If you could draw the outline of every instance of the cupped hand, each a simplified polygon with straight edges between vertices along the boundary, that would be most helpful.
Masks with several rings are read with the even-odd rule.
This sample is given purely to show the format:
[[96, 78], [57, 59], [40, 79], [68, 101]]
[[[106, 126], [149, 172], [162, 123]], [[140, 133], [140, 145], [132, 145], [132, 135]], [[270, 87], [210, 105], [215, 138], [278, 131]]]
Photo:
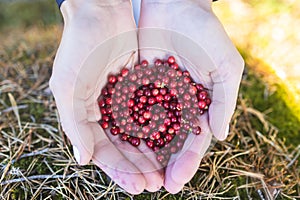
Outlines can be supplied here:
[[156, 58], [166, 57], [171, 54], [175, 54], [180, 64], [190, 71], [192, 77], [196, 82], [200, 82], [211, 91], [212, 101], [208, 113], [199, 117], [203, 134], [199, 136], [190, 135], [181, 152], [172, 156], [166, 170], [164, 186], [170, 193], [176, 193], [180, 191], [184, 185], [194, 176], [205, 153], [208, 148], [212, 138], [212, 133], [218, 140], [223, 140], [228, 136], [229, 123], [235, 108], [239, 87], [244, 66], [244, 61], [226, 33], [222, 25], [212, 11], [210, 0], [201, 0], [197, 1], [191, 0], [143, 0], [141, 8], [141, 16], [139, 24], [139, 38], [140, 58], [152, 61]]
[[156, 191], [162, 186], [163, 178], [149, 158], [136, 149], [118, 142], [115, 138], [110, 137], [111, 134], [106, 134], [97, 122], [101, 118], [97, 103], [97, 99], [109, 73], [120, 71], [120, 65], [124, 64], [137, 49], [137, 37], [131, 9], [131, 5], [129, 0], [117, 0], [93, 1], [74, 0], [63, 2], [61, 9], [65, 23], [62, 39], [54, 62], [53, 71], [50, 81], [50, 87], [55, 98], [63, 129], [72, 143], [75, 157], [78, 163], [82, 165], [89, 163], [91, 159], [97, 165], [119, 185], [130, 193], [135, 194], [141, 193], [145, 189], [152, 191]]

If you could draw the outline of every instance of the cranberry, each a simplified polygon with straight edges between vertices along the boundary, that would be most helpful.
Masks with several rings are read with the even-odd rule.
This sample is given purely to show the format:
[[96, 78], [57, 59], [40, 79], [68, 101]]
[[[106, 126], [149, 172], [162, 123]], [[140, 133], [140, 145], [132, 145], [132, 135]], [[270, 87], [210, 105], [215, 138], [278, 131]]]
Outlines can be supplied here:
[[107, 129], [109, 126], [108, 122], [102, 121], [102, 120], [99, 122], [101, 126], [103, 129]]
[[207, 105], [205, 101], [202, 100], [198, 102], [198, 105], [200, 109], [205, 109]]
[[117, 81], [117, 77], [113, 75], [109, 75], [108, 78], [108, 82], [111, 84], [115, 84]]
[[148, 62], [147, 60], [143, 60], [141, 63], [142, 68], [143, 67], [147, 67], [149, 63]]
[[102, 116], [98, 123], [100, 124], [103, 129], [110, 129], [111, 135], [120, 135], [120, 140], [125, 141], [136, 147], [143, 142], [157, 154], [157, 160], [164, 165], [168, 162], [171, 154], [176, 153], [181, 150], [186, 139], [190, 133], [197, 135], [201, 134], [201, 129], [197, 120], [197, 114], [203, 114], [207, 109], [211, 102], [207, 89], [202, 85], [194, 82], [188, 71], [183, 71], [178, 65], [174, 56], [170, 56], [167, 60], [155, 60], [153, 68], [146, 59], [140, 63], [134, 66], [134, 70], [130, 70], [126, 68], [122, 68], [118, 74], [110, 74], [107, 79], [108, 81], [107, 85], [101, 90], [101, 94], [98, 100], [98, 105]]
[[126, 77], [128, 75], [129, 71], [129, 69], [125, 68], [124, 67], [121, 71], [121, 75], [124, 77]]
[[174, 64], [175, 62], [175, 57], [174, 56], [170, 56], [168, 59], [168, 63], [170, 64]]
[[105, 103], [104, 99], [100, 99], [98, 102], [99, 107], [101, 108], [105, 107], [106, 104]]
[[124, 132], [121, 136], [120, 134], [120, 139], [123, 141], [127, 141], [129, 137], [129, 135], [125, 133]]
[[127, 102], [129, 103], [127, 104], [129, 108], [133, 107], [135, 104], [133, 103], [135, 103], [133, 99], [131, 99]]
[[159, 155], [158, 154], [157, 159], [159, 162], [163, 162], [165, 158], [164, 155]]
[[201, 133], [201, 129], [202, 128], [198, 127], [194, 129], [193, 128], [193, 132], [195, 135], [199, 135]]
[[175, 70], [178, 70], [179, 68], [178, 64], [176, 63], [175, 63], [171, 65], [171, 68]]
[[118, 135], [120, 132], [120, 128], [118, 127], [112, 127], [110, 131], [112, 135]]
[[165, 138], [167, 142], [171, 142], [173, 138], [173, 136], [172, 135], [168, 133], [168, 134], [165, 135]]
[[154, 143], [153, 140], [148, 140], [147, 139], [146, 144], [149, 148], [153, 148], [154, 147]]
[[155, 140], [159, 139], [161, 136], [159, 132], [154, 132], [150, 135], [150, 139]]
[[205, 100], [206, 99], [208, 94], [207, 93], [206, 91], [201, 91], [197, 96], [199, 100]]
[[140, 142], [140, 138], [132, 138], [131, 143], [132, 145], [137, 147], [138, 145], [139, 147]]
[[149, 120], [151, 117], [151, 112], [147, 111], [143, 113], [143, 115], [144, 119]]

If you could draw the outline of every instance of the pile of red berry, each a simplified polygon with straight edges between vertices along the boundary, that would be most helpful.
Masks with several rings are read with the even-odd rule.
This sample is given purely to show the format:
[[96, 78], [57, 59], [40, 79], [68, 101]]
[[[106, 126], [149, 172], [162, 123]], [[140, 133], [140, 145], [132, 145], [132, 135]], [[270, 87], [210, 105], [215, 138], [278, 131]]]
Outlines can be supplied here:
[[165, 166], [169, 159], [171, 154], [176, 153], [181, 150], [188, 134], [192, 133], [198, 135], [201, 131], [197, 115], [202, 114], [207, 110], [211, 102], [207, 91], [202, 84], [195, 83], [191, 77], [188, 71], [182, 71], [176, 62], [174, 57], [170, 56], [166, 61], [157, 59], [152, 67], [147, 61], [143, 61], [131, 71], [124, 67], [118, 75], [109, 75], [107, 84], [102, 90], [98, 102], [102, 117], [99, 123], [103, 129], [110, 129], [111, 135], [119, 135], [120, 139], [128, 142], [134, 146], [138, 146], [142, 141], [157, 154], [157, 160]]

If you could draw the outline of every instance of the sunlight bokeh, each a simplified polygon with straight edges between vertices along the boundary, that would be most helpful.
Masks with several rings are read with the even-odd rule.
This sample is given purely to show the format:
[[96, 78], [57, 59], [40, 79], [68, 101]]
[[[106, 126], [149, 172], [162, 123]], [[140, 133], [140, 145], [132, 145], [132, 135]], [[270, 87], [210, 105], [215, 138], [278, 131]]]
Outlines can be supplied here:
[[262, 1], [254, 0], [250, 1], [244, 0], [237, 0], [233, 1], [229, 0], [223, 0], [215, 3], [213, 7], [216, 14], [220, 19], [224, 25], [226, 30], [242, 52], [250, 55], [263, 61], [273, 69], [277, 75], [286, 85], [295, 99], [295, 101], [300, 101], [300, 27], [300, 15], [299, 11], [300, 7], [300, 2], [296, 0], [268, 0]]

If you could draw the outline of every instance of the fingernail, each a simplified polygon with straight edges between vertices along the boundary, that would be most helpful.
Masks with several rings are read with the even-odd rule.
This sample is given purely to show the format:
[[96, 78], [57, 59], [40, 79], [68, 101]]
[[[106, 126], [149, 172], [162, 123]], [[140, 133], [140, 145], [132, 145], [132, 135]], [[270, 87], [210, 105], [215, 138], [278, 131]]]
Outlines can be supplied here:
[[79, 165], [80, 163], [80, 154], [76, 146], [73, 146], [73, 153], [76, 160]]

